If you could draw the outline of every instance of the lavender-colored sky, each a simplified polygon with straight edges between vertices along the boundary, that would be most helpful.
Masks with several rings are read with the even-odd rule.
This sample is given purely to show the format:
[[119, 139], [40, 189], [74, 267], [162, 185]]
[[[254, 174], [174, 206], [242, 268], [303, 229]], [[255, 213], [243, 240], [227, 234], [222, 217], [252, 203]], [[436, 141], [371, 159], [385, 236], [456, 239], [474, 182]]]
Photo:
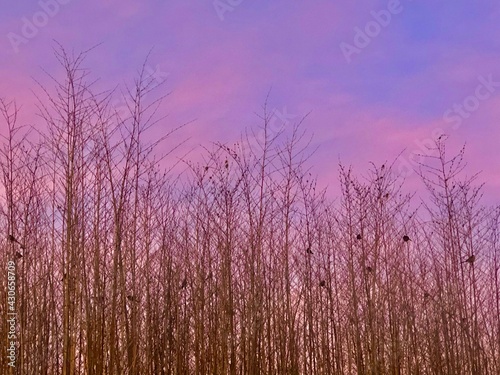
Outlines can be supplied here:
[[[67, 48], [79, 51], [103, 43], [88, 56], [86, 65], [101, 79], [100, 84], [110, 87], [132, 81], [149, 51], [154, 48], [147, 63], [163, 77], [168, 73], [164, 89], [172, 92], [163, 108], [170, 116], [154, 130], [161, 135], [170, 127], [195, 119], [178, 137], [191, 137], [190, 145], [205, 144], [211, 141], [234, 142], [245, 128], [261, 124], [257, 116], [271, 86], [270, 106], [280, 113], [297, 115], [285, 126], [289, 128], [309, 111], [305, 125], [319, 149], [312, 160], [321, 185], [330, 185], [335, 192], [338, 160], [354, 165], [359, 172], [367, 171], [370, 161], [380, 164], [406, 150], [395, 168], [406, 173], [409, 156], [441, 129], [450, 136], [448, 149], [454, 153], [467, 141], [468, 173], [483, 170], [481, 181], [487, 182], [486, 195], [487, 202], [498, 202], [500, 187], [500, 17], [500, 6], [497, 1], [434, 0], [346, 1], [319, 0], [307, 2], [248, 0], [146, 0], [142, 1], [122, 0], [43, 0], [39, 2], [4, 2], [0, 15], [2, 56], [0, 65], [1, 97], [17, 100], [23, 107], [23, 121], [36, 123], [33, 77], [43, 79], [42, 69], [57, 73], [57, 62], [53, 55], [54, 39]], [[419, 185], [415, 174], [408, 176], [408, 186], [416, 189]], [[35, 31], [26, 26], [26, 19], [39, 25]], [[366, 30], [372, 37], [359, 36], [359, 30]], [[6, 134], [2, 123], [0, 133]]]

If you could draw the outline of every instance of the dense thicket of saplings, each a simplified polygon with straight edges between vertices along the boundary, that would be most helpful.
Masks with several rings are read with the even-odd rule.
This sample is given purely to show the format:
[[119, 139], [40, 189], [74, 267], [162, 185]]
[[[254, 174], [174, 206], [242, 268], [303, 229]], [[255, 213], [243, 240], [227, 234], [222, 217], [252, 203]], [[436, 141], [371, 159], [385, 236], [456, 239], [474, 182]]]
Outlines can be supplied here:
[[[16, 280], [16, 366], [21, 374], [447, 374], [500, 374], [500, 209], [480, 205], [481, 189], [472, 179], [461, 180], [463, 149], [450, 159], [445, 153], [445, 140], [437, 140], [435, 152], [425, 160], [419, 172], [431, 198], [415, 207], [415, 198], [402, 192], [402, 180], [391, 165], [373, 166], [365, 177], [359, 179], [349, 168], [339, 165], [340, 198], [330, 203], [307, 169], [307, 150], [299, 124], [285, 134], [270, 132], [250, 148], [246, 136], [238, 145], [214, 147], [199, 164], [186, 162], [189, 172], [175, 179], [162, 172], [152, 152], [155, 145], [144, 141], [145, 132], [153, 123], [158, 101], [148, 101], [144, 98], [153, 86], [149, 78], [142, 74], [130, 95], [129, 117], [119, 116], [110, 104], [111, 93], [96, 94], [82, 65], [83, 55], [72, 57], [60, 50], [57, 54], [66, 75], [39, 100], [43, 130], [35, 143], [16, 122], [17, 109], [14, 103], [1, 101], [4, 125], [8, 127], [1, 154], [1, 265], [14, 261]], [[8, 347], [8, 282], [6, 270], [0, 280], [1, 311], [0, 334], [3, 349]], [[0, 374], [7, 373], [9, 359], [2, 349]], [[267, 129], [271, 114], [264, 109], [263, 128]]]

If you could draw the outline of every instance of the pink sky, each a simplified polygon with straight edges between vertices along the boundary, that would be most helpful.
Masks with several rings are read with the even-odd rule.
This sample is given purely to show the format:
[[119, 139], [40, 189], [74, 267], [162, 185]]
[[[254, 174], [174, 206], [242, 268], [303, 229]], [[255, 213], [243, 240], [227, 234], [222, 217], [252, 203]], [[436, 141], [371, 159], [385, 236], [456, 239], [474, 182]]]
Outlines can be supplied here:
[[[152, 47], [149, 66], [169, 75], [163, 89], [171, 92], [162, 110], [170, 116], [153, 130], [160, 136], [170, 128], [195, 119], [178, 137], [191, 137], [188, 146], [195, 148], [191, 157], [197, 159], [202, 151], [197, 145], [217, 141], [233, 143], [246, 128], [261, 124], [257, 116], [271, 87], [270, 107], [295, 116], [287, 127], [309, 112], [305, 125], [319, 149], [311, 160], [321, 185], [330, 185], [333, 197], [337, 189], [337, 166], [339, 158], [363, 174], [373, 161], [377, 164], [392, 160], [402, 151], [404, 160], [439, 128], [449, 135], [450, 154], [467, 142], [468, 174], [483, 170], [480, 180], [486, 182], [486, 203], [498, 203], [500, 194], [500, 126], [500, 8], [497, 1], [484, 0], [479, 3], [462, 0], [430, 1], [422, 0], [337, 2], [322, 0], [309, 2], [229, 0], [177, 1], [146, 0], [141, 2], [127, 0], [117, 1], [43, 0], [39, 2], [8, 3], [0, 14], [1, 54], [0, 66], [1, 96], [23, 105], [22, 121], [36, 125], [33, 90], [37, 90], [33, 77], [48, 83], [42, 69], [57, 73], [58, 67], [52, 51], [55, 39], [70, 50], [79, 51], [103, 43], [88, 56], [86, 65], [106, 88], [131, 82]], [[469, 107], [456, 129], [442, 117], [448, 111], [457, 116], [455, 104]], [[408, 188], [417, 190], [421, 185], [415, 174], [408, 177]], [[362, 36], [366, 45], [360, 46], [358, 29], [375, 32], [373, 37]], [[477, 98], [477, 89], [489, 76], [492, 84], [479, 90], [481, 98]], [[38, 23], [34, 32], [26, 25], [26, 21]], [[357, 50], [346, 58], [346, 45]], [[5, 125], [1, 123], [0, 134], [5, 135]], [[397, 168], [404, 169], [404, 164], [396, 162]]]

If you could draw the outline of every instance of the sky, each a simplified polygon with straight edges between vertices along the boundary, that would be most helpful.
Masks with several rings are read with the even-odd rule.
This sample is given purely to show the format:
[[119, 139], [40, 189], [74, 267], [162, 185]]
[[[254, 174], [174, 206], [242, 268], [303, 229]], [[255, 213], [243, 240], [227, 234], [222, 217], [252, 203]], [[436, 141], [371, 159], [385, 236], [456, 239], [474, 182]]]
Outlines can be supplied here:
[[[321, 186], [328, 186], [333, 197], [338, 189], [338, 161], [353, 166], [359, 174], [366, 173], [372, 162], [378, 165], [399, 157], [394, 166], [396, 172], [407, 177], [407, 187], [417, 191], [423, 187], [413, 170], [416, 154], [429, 153], [427, 146], [442, 133], [448, 135], [447, 150], [451, 156], [466, 144], [467, 174], [483, 171], [478, 182], [485, 182], [485, 202], [500, 202], [500, 5], [497, 1], [433, 0], [346, 1], [316, 0], [305, 2], [251, 0], [99, 0], [42, 0], [26, 2], [3, 2], [0, 14], [0, 96], [22, 105], [21, 121], [41, 127], [36, 116], [35, 93], [40, 93], [34, 80], [50, 83], [45, 73], [60, 73], [53, 51], [56, 41], [67, 49], [78, 52], [96, 46], [88, 55], [85, 64], [103, 87], [122, 87], [131, 83], [148, 55], [147, 69], [163, 83], [160, 89], [170, 93], [161, 109], [169, 116], [154, 128], [154, 136], [160, 136], [173, 127], [190, 122], [176, 137], [189, 139], [190, 158], [196, 159], [211, 142], [235, 142], [246, 129], [258, 127], [262, 122], [258, 117], [269, 92], [268, 106], [274, 111], [277, 123], [288, 131], [307, 114], [303, 127], [312, 138], [311, 148], [318, 149], [309, 161]], [[6, 125], [0, 122], [0, 135], [6, 135]]]

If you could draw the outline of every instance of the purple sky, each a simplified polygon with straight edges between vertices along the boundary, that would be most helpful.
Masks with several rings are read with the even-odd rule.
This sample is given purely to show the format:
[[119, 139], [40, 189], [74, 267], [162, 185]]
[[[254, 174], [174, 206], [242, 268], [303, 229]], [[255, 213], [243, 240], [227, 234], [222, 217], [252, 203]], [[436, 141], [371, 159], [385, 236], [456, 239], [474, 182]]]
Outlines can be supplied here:
[[[36, 122], [34, 115], [33, 77], [44, 80], [42, 69], [57, 73], [57, 64], [53, 55], [54, 39], [67, 48], [78, 51], [103, 43], [88, 56], [86, 64], [107, 88], [131, 82], [152, 47], [149, 66], [163, 77], [168, 73], [164, 89], [171, 92], [163, 109], [170, 117], [154, 130], [161, 135], [170, 127], [195, 119], [178, 137], [191, 137], [190, 146], [209, 145], [210, 141], [235, 142], [245, 128], [261, 124], [257, 116], [271, 86], [270, 106], [282, 114], [295, 115], [285, 127], [289, 128], [309, 111], [305, 125], [319, 149], [312, 160], [321, 185], [331, 185], [333, 193], [337, 188], [337, 165], [339, 158], [362, 173], [368, 169], [370, 161], [380, 164], [406, 150], [396, 168], [404, 172], [412, 153], [442, 130], [449, 135], [449, 151], [454, 154], [467, 141], [468, 173], [483, 170], [481, 181], [487, 182], [486, 195], [488, 202], [498, 202], [500, 187], [500, 44], [500, 6], [496, 0], [475, 2], [460, 0], [324, 1], [303, 2], [250, 0], [146, 0], [142, 1], [120, 0], [43, 0], [39, 2], [4, 2], [1, 14], [1, 97], [17, 100], [23, 107], [23, 121]], [[408, 186], [415, 189], [420, 185], [414, 173], [408, 177]], [[5, 134], [5, 126], [1, 123], [0, 134]], [[35, 21], [35, 29], [26, 23]], [[196, 149], [192, 158], [203, 151]]]

